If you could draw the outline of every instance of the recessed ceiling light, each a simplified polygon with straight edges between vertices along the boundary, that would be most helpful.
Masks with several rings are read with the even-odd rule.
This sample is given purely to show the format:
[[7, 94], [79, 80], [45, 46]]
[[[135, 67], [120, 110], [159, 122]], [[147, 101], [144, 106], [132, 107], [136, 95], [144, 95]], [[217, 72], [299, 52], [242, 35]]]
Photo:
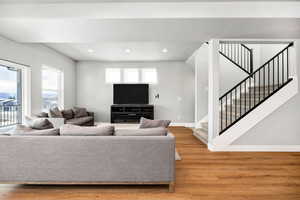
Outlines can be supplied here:
[[95, 51], [93, 49], [89, 49], [87, 50], [89, 53], [93, 53]]
[[166, 48], [162, 49], [163, 54], [164, 53], [167, 53], [169, 51], [167, 50], [169, 49]]
[[129, 49], [125, 49], [125, 53], [130, 53], [132, 51]]

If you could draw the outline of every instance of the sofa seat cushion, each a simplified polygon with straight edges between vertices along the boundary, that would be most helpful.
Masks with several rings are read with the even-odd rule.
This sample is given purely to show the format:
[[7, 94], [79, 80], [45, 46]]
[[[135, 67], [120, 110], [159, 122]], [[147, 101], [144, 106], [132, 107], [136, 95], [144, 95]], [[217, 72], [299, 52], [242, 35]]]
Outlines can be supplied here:
[[140, 122], [140, 128], [151, 128], [162, 127], [167, 128], [171, 122], [170, 120], [153, 120], [147, 119], [143, 117], [141, 117]]
[[116, 129], [114, 135], [119, 136], [166, 136], [168, 131], [166, 128], [162, 127], [158, 127], [156, 128], [138, 129]]
[[54, 129], [56, 128], [41, 130], [33, 129], [27, 126], [23, 125], [16, 125], [14, 129], [8, 132], [12, 136], [55, 136], [59, 135], [59, 129]]
[[113, 135], [114, 131], [114, 126], [101, 126], [85, 127], [74, 125], [68, 124], [64, 124], [60, 129], [60, 135], [65, 136], [109, 136]]
[[77, 125], [81, 125], [85, 123], [89, 122], [93, 120], [93, 117], [89, 116], [85, 117], [77, 118], [70, 119], [65, 122], [68, 124]]

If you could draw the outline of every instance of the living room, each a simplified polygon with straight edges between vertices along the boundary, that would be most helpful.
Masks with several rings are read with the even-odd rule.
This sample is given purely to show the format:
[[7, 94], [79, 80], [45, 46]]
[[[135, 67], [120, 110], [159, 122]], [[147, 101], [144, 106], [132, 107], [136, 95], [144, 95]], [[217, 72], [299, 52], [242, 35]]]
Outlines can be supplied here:
[[[298, 198], [299, 149], [298, 118], [299, 97], [297, 73], [299, 69], [299, 3], [294, 1], [281, 2], [219, 1], [210, 2], [200, 1], [131, 2], [107, 1], [72, 2], [67, 0], [51, 1], [14, 1], [0, 0], [0, 157], [0, 199], [160, 199], [224, 198], [228, 196], [233, 199], [261, 198], [276, 199], [289, 199]], [[273, 9], [264, 10], [267, 4]], [[277, 18], [280, 10], [281, 17]]]

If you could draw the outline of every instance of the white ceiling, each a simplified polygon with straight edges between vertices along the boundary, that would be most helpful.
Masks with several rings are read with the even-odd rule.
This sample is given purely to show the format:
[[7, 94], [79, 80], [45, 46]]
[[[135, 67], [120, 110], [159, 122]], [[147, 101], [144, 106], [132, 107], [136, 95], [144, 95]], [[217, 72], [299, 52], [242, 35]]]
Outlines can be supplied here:
[[[194, 51], [200, 47], [201, 42], [105, 42], [100, 44], [79, 44], [51, 43], [47, 43], [46, 45], [76, 60], [89, 60], [112, 61], [171, 61], [186, 60]], [[130, 49], [130, 53], [126, 52], [126, 49]], [[89, 52], [89, 48], [93, 50], [93, 52]], [[167, 49], [167, 52], [163, 52], [163, 49]]]
[[[151, 19], [103, 20], [0, 20], [0, 34], [8, 38], [19, 42], [32, 43], [43, 43], [60, 52], [76, 60], [103, 60], [122, 61], [145, 60], [185, 60], [203, 42], [207, 41], [211, 38], [256, 38], [260, 39], [264, 38], [269, 39], [300, 38], [300, 19]], [[133, 50], [129, 55], [124, 53], [124, 48], [129, 48]], [[165, 54], [160, 53], [162, 48], [168, 48], [169, 52]], [[96, 50], [92, 55], [86, 51], [90, 48]]]
[[[70, 4], [81, 0], [42, 0], [38, 1], [30, 0], [0, 0], [0, 5], [4, 2], [40, 2], [54, 2], [43, 6], [32, 4], [9, 4], [0, 6], [0, 34], [17, 42], [30, 43], [42, 43], [76, 60], [132, 61], [137, 60], [184, 60], [204, 42], [212, 38], [236, 38], [281, 39], [300, 38], [300, 16], [298, 10], [300, 3], [296, 2], [292, 3], [278, 3], [259, 2], [255, 3], [234, 3], [230, 1], [225, 4], [220, 3], [214, 4], [210, 1], [200, 0], [197, 4], [185, 3], [173, 3], [169, 4], [151, 3], [131, 3], [121, 4], [117, 3], [101, 4], [87, 4], [86, 2], [102, 2], [106, 0], [88, 0], [81, 4]], [[130, 55], [123, 52], [127, 48], [131, 49]], [[168, 48], [168, 53], [161, 53], [162, 48]], [[94, 53], [87, 52], [88, 49], [93, 49]], [[107, 0], [114, 1], [125, 2], [120, 0]], [[266, 9], [270, 3], [271, 9]], [[273, 18], [279, 15], [283, 18]], [[173, 6], [171, 11], [169, 5]]]
[[[96, 3], [101, 2], [99, 3], [106, 2], [237, 2], [250, 1], [248, 2], [255, 1], [262, 1], [260, 0], [0, 0], [0, 3]], [[266, 1], [281, 1], [279, 0], [263, 0]], [[298, 1], [296, 0], [288, 0], [291, 1]]]

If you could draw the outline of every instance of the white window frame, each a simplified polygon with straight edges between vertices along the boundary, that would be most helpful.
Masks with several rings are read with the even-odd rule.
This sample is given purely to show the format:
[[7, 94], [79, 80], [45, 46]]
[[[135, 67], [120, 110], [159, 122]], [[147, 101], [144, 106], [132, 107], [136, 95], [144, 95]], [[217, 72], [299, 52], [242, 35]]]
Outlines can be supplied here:
[[[157, 69], [155, 68], [142, 68], [141, 71], [141, 83], [156, 84], [158, 83], [158, 78]], [[146, 81], [145, 78], [145, 71], [147, 70], [152, 71], [152, 69], [155, 73], [155, 80], [151, 81]]]
[[43, 96], [43, 92], [44, 90], [49, 91], [57, 92], [58, 96], [58, 101], [57, 103], [59, 108], [62, 109], [64, 108], [64, 71], [60, 69], [48, 66], [47, 65], [43, 65], [41, 69], [41, 77], [43, 77], [43, 70], [47, 70], [54, 71], [58, 73], [58, 81], [57, 86], [58, 86], [57, 90], [53, 89], [44, 89], [43, 84], [43, 80], [41, 80], [41, 110], [44, 110], [43, 105], [43, 100], [44, 102]]
[[22, 84], [22, 100], [21, 104], [22, 110], [22, 120], [24, 123], [25, 117], [26, 116], [31, 116], [31, 67], [10, 61], [6, 60], [1, 60], [0, 58], [0, 63], [1, 65], [17, 69], [21, 70], [22, 75], [21, 82], [22, 80], [21, 86]]
[[[108, 84], [122, 83], [122, 72], [121, 68], [117, 68], [107, 67], [109, 68], [105, 68], [105, 83]], [[115, 70], [115, 72], [118, 72], [118, 80], [108, 80], [108, 76], [109, 70]]]
[[[122, 73], [122, 79], [123, 81], [121, 82], [125, 83], [129, 83], [129, 84], [131, 83], [136, 83], [134, 84], [142, 82], [141, 81], [141, 73], [139, 68], [123, 68]], [[125, 80], [129, 77], [126, 77], [126, 73], [129, 71], [133, 71], [137, 72], [137, 76], [136, 79], [137, 77], [136, 81], [130, 80]]]

